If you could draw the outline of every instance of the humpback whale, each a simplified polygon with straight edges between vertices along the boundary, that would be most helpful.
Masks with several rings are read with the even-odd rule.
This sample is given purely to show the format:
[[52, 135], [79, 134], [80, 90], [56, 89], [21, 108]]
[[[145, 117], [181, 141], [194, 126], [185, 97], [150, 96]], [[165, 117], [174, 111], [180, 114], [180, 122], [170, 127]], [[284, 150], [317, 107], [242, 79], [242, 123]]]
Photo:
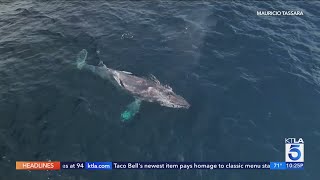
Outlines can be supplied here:
[[89, 71], [99, 76], [103, 79], [111, 81], [115, 86], [133, 96], [136, 99], [128, 105], [126, 110], [121, 113], [121, 120], [126, 121], [131, 119], [139, 112], [141, 103], [144, 101], [150, 102], [154, 102], [166, 107], [173, 108], [178, 108], [189, 109], [190, 105], [183, 97], [173, 92], [172, 88], [168, 85], [164, 85], [160, 83], [155, 76], [151, 75], [150, 78], [146, 78], [140, 77], [133, 75], [133, 73], [125, 71], [116, 70], [108, 68], [101, 60], [97, 66], [87, 64], [86, 60], [88, 52], [84, 49], [80, 51], [77, 57], [76, 63], [78, 70], [84, 70]]

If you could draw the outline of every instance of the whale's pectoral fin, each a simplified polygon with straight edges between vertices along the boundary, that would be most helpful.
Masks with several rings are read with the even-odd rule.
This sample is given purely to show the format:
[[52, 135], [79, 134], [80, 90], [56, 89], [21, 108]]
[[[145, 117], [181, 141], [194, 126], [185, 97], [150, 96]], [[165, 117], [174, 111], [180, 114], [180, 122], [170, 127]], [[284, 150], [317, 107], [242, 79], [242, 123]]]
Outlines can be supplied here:
[[90, 65], [86, 63], [87, 55], [88, 53], [86, 49], [84, 49], [80, 51], [77, 56], [76, 61], [77, 68], [81, 70], [86, 70], [90, 71], [94, 73], [96, 69], [96, 66]]
[[135, 101], [134, 101], [128, 105], [126, 110], [121, 113], [121, 121], [125, 122], [133, 119], [136, 114], [140, 111], [141, 101], [140, 99], [135, 99]]
[[84, 49], [80, 51], [77, 56], [76, 63], [78, 69], [82, 69], [85, 64], [86, 64], [86, 60], [87, 56], [88, 53], [86, 49]]

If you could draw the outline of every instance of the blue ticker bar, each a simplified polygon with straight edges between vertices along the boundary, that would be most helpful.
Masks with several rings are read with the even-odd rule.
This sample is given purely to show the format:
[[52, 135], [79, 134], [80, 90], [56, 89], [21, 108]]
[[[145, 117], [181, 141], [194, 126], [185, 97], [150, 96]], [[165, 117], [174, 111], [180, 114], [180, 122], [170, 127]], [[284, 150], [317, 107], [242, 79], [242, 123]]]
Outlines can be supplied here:
[[[105, 170], [128, 169], [177, 169], [181, 170], [204, 169], [208, 169], [212, 170], [217, 169], [259, 169], [282, 170], [304, 170], [304, 162], [85, 162], [84, 168], [88, 170]], [[79, 168], [83, 167], [80, 162], [72, 163], [64, 162], [62, 165], [62, 169], [66, 169], [73, 168], [73, 166], [78, 166], [74, 168]]]
[[304, 168], [304, 162], [287, 162], [286, 165], [286, 170], [303, 170]]
[[286, 162], [270, 162], [270, 170], [285, 170], [286, 168]]
[[112, 170], [112, 162], [86, 162], [85, 165], [85, 169], [92, 170]]
[[304, 168], [304, 163], [302, 162], [270, 162], [270, 170], [303, 170]]

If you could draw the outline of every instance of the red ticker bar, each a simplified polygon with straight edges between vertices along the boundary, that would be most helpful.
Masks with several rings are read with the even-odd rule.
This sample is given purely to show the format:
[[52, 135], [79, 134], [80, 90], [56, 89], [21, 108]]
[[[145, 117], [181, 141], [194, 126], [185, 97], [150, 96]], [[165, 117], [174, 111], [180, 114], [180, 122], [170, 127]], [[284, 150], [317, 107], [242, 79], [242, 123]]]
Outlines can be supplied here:
[[60, 162], [58, 161], [17, 161], [16, 164], [16, 170], [60, 170]]

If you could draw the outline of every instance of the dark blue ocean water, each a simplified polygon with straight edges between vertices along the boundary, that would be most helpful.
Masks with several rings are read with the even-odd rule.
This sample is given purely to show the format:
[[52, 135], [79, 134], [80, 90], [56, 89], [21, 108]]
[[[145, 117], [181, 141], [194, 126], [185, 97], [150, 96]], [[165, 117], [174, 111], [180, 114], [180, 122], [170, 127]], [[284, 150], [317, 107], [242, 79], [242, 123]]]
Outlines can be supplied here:
[[[275, 179], [284, 180], [288, 179], [311, 180], [319, 179], [320, 125], [320, 32], [320, 3], [316, 1], [260, 1], [242, 2], [220, 1], [216, 2], [192, 1], [79, 1], [2, 1], [0, 8], [0, 179], [25, 180], [61, 179], [65, 180], [120, 179], [154, 180], [158, 179], [241, 180], [255, 179], [264, 180]], [[305, 142], [305, 170], [297, 172], [241, 170], [212, 171], [208, 170], [175, 171], [127, 171], [95, 172], [82, 171], [32, 172], [15, 170], [15, 160], [95, 161], [284, 161], [284, 141], [285, 137], [303, 137]], [[74, 65], [76, 55], [82, 49], [88, 49], [88, 64], [97, 64], [100, 58], [110, 68], [129, 71], [140, 76], [155, 75], [161, 82], [171, 85], [174, 91], [186, 98], [192, 106], [189, 110], [170, 109], [149, 103], [142, 104], [140, 114], [131, 122], [123, 124], [120, 120], [120, 114], [132, 100], [130, 96], [118, 91], [112, 84], [89, 73], [80, 72]], [[302, 10], [305, 16], [256, 16], [256, 10]]]

